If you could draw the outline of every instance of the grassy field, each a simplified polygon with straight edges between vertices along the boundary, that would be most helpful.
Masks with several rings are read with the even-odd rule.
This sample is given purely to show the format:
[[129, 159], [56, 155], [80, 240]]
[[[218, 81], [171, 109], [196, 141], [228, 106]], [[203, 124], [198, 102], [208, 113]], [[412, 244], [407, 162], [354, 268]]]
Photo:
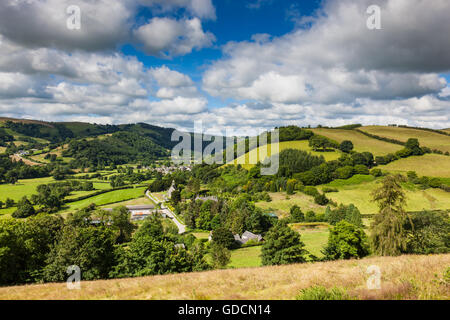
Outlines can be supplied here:
[[[378, 212], [378, 207], [372, 200], [371, 192], [380, 186], [380, 179], [356, 184], [348, 184], [344, 182], [335, 181], [325, 186], [332, 186], [337, 188], [340, 192], [332, 193], [328, 193], [327, 197], [338, 203], [341, 203], [347, 205], [353, 203], [360, 210], [362, 214], [372, 214]], [[446, 209], [450, 209], [450, 198], [447, 192], [440, 189], [434, 189], [420, 190], [412, 185], [405, 185], [405, 191], [407, 198], [407, 204], [406, 209], [409, 211], [419, 211], [424, 209], [429, 210]], [[323, 186], [319, 186], [320, 190]]]
[[329, 227], [320, 225], [321, 226], [310, 227], [303, 225], [305, 224], [290, 224], [291, 228], [298, 232], [301, 236], [301, 239], [305, 245], [305, 249], [317, 257], [323, 257], [322, 249], [326, 246], [328, 241], [329, 231]]
[[94, 203], [99, 206], [130, 200], [142, 197], [146, 188], [144, 187], [138, 187], [140, 188], [125, 189], [121, 190], [117, 190], [109, 192], [95, 196], [82, 200], [76, 202], [68, 203], [66, 208], [61, 211], [61, 213], [71, 212], [82, 208], [87, 206], [92, 203]]
[[130, 200], [120, 202], [103, 206], [105, 208], [114, 208], [119, 206], [138, 205], [150, 205], [154, 204], [151, 200], [144, 196], [142, 196], [142, 197]]
[[261, 257], [260, 257], [262, 246], [252, 246], [254, 247], [249, 247], [237, 249], [231, 251], [231, 259], [230, 264], [226, 267], [231, 268], [240, 268], [257, 267], [261, 267]]
[[406, 142], [410, 138], [417, 138], [421, 146], [426, 146], [432, 149], [437, 149], [443, 151], [450, 151], [450, 136], [448, 136], [433, 132], [429, 131], [406, 128], [399, 127], [381, 126], [367, 126], [360, 128], [360, 130], [383, 137], [394, 139]]
[[300, 206], [304, 213], [310, 210], [319, 213], [323, 213], [325, 210], [325, 206], [321, 206], [314, 203], [314, 199], [310, 196], [306, 195], [302, 193], [298, 192], [296, 194], [287, 196], [286, 193], [278, 192], [276, 193], [269, 193], [272, 200], [271, 202], [261, 201], [256, 203], [255, 205], [260, 208], [266, 211], [270, 211], [276, 213], [280, 217], [284, 217], [289, 214], [290, 208], [294, 205]]
[[406, 158], [401, 159], [378, 167], [384, 171], [397, 172], [404, 173], [408, 171], [414, 171], [420, 176], [442, 177], [446, 178], [450, 178], [450, 156], [441, 155], [435, 154], [427, 154], [422, 156], [414, 156]]
[[[322, 155], [326, 161], [336, 160], [340, 157], [341, 153], [336, 151], [328, 152], [315, 152], [310, 148], [307, 139], [302, 141], [287, 141], [279, 143], [279, 150], [280, 152], [286, 149], [296, 149], [303, 150], [309, 152], [314, 155], [318, 156]], [[234, 164], [241, 163], [243, 167], [247, 169], [251, 168], [255, 164], [250, 164], [250, 159], [257, 159], [253, 162], [262, 161], [265, 159], [260, 159], [260, 148], [256, 148], [245, 154], [241, 156], [234, 160]], [[267, 148], [267, 157], [270, 157], [272, 154], [272, 146], [270, 143]]]
[[0, 184], [0, 201], [5, 202], [6, 198], [10, 198], [16, 201], [20, 200], [24, 196], [30, 196], [36, 193], [36, 189], [38, 185], [51, 183], [56, 182], [51, 176], [46, 178], [42, 178], [19, 180], [15, 185], [7, 184]]
[[402, 148], [402, 146], [386, 142], [371, 138], [363, 134], [356, 131], [350, 130], [334, 129], [317, 128], [311, 130], [316, 134], [322, 135], [336, 141], [340, 143], [345, 140], [349, 140], [353, 143], [355, 151], [362, 152], [370, 152], [376, 156], [385, 155], [389, 153], [394, 153]]
[[[302, 289], [319, 285], [328, 288], [338, 287], [345, 289], [353, 299], [435, 299], [450, 300], [449, 284], [443, 278], [444, 271], [450, 266], [450, 254], [445, 255], [408, 255], [396, 257], [371, 257], [359, 260], [348, 260], [242, 269], [234, 269], [125, 279], [94, 281], [82, 281], [80, 290], [68, 290], [65, 283], [32, 285], [0, 288], [0, 299], [42, 299], [46, 300], [99, 299], [140, 299], [144, 300], [157, 299], [176, 299], [223, 300], [254, 299], [289, 300], [294, 299]], [[369, 290], [366, 283], [370, 276], [366, 269], [374, 264], [381, 269], [381, 290]]]

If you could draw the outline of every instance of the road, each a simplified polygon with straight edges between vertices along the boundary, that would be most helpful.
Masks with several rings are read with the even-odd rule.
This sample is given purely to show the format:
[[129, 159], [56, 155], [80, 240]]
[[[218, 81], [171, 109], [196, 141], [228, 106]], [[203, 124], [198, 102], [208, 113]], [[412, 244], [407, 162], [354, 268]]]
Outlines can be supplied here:
[[178, 229], [178, 233], [181, 234], [185, 232], [186, 232], [186, 226], [179, 221], [177, 219], [175, 215], [168, 207], [164, 205], [164, 202], [159, 200], [155, 197], [147, 190], [146, 192], [146, 196], [152, 201], [156, 204], [161, 204], [161, 211], [171, 218], [172, 220], [176, 225]]

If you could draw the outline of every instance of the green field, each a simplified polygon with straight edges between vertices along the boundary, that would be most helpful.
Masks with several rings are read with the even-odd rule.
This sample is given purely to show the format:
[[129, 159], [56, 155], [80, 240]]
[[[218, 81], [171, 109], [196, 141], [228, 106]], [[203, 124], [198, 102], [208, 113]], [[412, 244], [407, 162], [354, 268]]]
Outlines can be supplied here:
[[238, 268], [257, 267], [261, 266], [261, 256], [260, 258], [261, 250], [262, 246], [254, 246], [252, 247], [242, 248], [231, 251], [231, 260], [228, 266], [230, 268]]
[[399, 140], [405, 142], [410, 138], [417, 138], [421, 146], [426, 146], [432, 149], [437, 149], [443, 151], [450, 151], [450, 136], [445, 135], [429, 131], [406, 128], [399, 127], [383, 126], [367, 126], [360, 128], [360, 130], [383, 137]]
[[321, 206], [314, 203], [313, 197], [304, 194], [299, 192], [295, 194], [287, 196], [286, 193], [279, 192], [275, 193], [269, 193], [272, 200], [271, 202], [261, 201], [256, 203], [255, 205], [260, 208], [266, 211], [270, 211], [276, 213], [280, 217], [284, 217], [290, 213], [290, 208], [294, 205], [298, 205], [302, 210], [305, 213], [310, 210], [319, 213], [323, 213], [325, 210], [325, 206]]
[[10, 198], [16, 201], [20, 200], [24, 196], [30, 196], [36, 193], [36, 189], [38, 185], [52, 183], [57, 182], [51, 177], [47, 177], [45, 178], [39, 178], [33, 179], [19, 180], [15, 185], [7, 184], [0, 184], [0, 201], [5, 202], [6, 198]]
[[[279, 150], [280, 152], [286, 149], [296, 149], [303, 150], [309, 152], [314, 155], [319, 156], [323, 156], [326, 161], [336, 160], [340, 157], [341, 153], [336, 151], [326, 152], [317, 152], [312, 150], [307, 140], [301, 141], [287, 141], [279, 143]], [[263, 161], [264, 159], [260, 159], [260, 146], [243, 155], [234, 160], [234, 164], [241, 163], [244, 168], [248, 169], [254, 166], [254, 164], [250, 164], [250, 159], [257, 159], [251, 162]], [[272, 154], [272, 146], [270, 143], [267, 147], [267, 157], [270, 157]], [[231, 162], [227, 164], [232, 164]]]
[[[328, 193], [326, 196], [339, 204], [341, 203], [347, 205], [353, 203], [360, 210], [362, 214], [373, 214], [378, 212], [378, 207], [372, 200], [371, 192], [380, 186], [381, 179], [377, 179], [377, 180], [355, 184], [346, 185], [345, 183], [340, 184], [335, 182], [327, 185], [326, 186], [334, 185], [340, 192]], [[440, 189], [434, 189], [420, 190], [413, 185], [407, 184], [404, 189], [407, 197], [407, 203], [406, 210], [411, 211], [420, 211], [424, 209], [429, 210], [446, 209], [450, 209], [450, 198], [448, 193]], [[323, 187], [319, 185], [319, 189]]]
[[355, 151], [362, 152], [370, 152], [376, 156], [380, 156], [385, 155], [389, 153], [394, 153], [402, 148], [402, 146], [386, 142], [371, 138], [363, 134], [353, 130], [333, 129], [317, 128], [311, 130], [316, 134], [321, 135], [327, 137], [340, 143], [345, 140], [349, 140], [353, 143]]
[[[293, 224], [292, 228], [301, 234], [301, 240], [305, 245], [305, 249], [309, 252], [317, 257], [323, 257], [323, 253], [321, 252], [326, 245], [327, 244], [329, 231], [327, 227], [314, 228], [314, 229], [300, 227]], [[231, 253], [231, 260], [228, 266], [230, 268], [236, 268], [257, 267], [261, 266], [261, 257], [260, 257], [262, 246], [254, 246], [232, 250]]]
[[66, 208], [62, 209], [62, 213], [74, 211], [85, 207], [92, 203], [94, 203], [99, 206], [125, 201], [142, 197], [147, 187], [138, 187], [138, 188], [118, 190], [113, 191], [102, 194], [82, 200], [76, 202], [68, 203]]
[[105, 208], [113, 208], [121, 206], [136, 205], [151, 205], [155, 203], [145, 196], [142, 196], [142, 197], [134, 199], [111, 204], [103, 206]]
[[305, 249], [315, 256], [319, 258], [324, 256], [322, 252], [328, 241], [329, 231], [329, 227], [325, 226], [308, 227], [304, 224], [298, 223], [300, 224], [291, 224], [290, 226], [301, 235], [301, 240], [305, 245]]
[[384, 171], [396, 172], [400, 173], [404, 173], [408, 171], [414, 171], [420, 176], [426, 176], [437, 177], [450, 178], [450, 156], [441, 155], [437, 154], [426, 154], [422, 156], [414, 156], [394, 161], [386, 165], [377, 166]]

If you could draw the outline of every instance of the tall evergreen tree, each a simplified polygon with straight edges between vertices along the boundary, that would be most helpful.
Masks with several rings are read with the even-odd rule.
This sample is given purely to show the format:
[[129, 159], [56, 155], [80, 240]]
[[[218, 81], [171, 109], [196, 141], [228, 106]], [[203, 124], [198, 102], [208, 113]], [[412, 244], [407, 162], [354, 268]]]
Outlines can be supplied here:
[[378, 203], [379, 211], [375, 216], [371, 225], [371, 238], [374, 253], [385, 256], [392, 256], [399, 255], [406, 247], [407, 241], [406, 232], [404, 228], [405, 223], [409, 218], [404, 208], [406, 204], [406, 196], [400, 184], [402, 177], [398, 175], [385, 176], [381, 187], [373, 191], [373, 200]]

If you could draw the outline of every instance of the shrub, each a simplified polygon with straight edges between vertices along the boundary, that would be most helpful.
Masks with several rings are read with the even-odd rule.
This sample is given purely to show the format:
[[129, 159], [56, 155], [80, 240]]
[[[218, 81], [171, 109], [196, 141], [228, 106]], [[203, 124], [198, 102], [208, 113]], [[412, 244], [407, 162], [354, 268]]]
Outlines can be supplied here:
[[369, 249], [368, 240], [364, 230], [346, 221], [341, 221], [333, 228], [330, 231], [327, 247], [323, 250], [326, 258], [331, 260], [342, 259], [361, 258], [369, 254]]
[[359, 164], [354, 167], [354, 170], [355, 174], [360, 174], [367, 175], [369, 174], [369, 170], [366, 165]]
[[295, 205], [291, 207], [290, 212], [291, 217], [291, 221], [295, 223], [302, 222], [305, 220], [305, 217], [303, 213], [300, 208], [296, 205]]
[[311, 211], [309, 211], [306, 213], [305, 220], [307, 222], [316, 222], [317, 220], [316, 221], [316, 216], [315, 212]]
[[307, 186], [306, 186], [303, 191], [306, 195], [309, 195], [314, 197], [319, 194], [319, 192], [315, 187]]
[[229, 250], [225, 247], [217, 243], [213, 243], [211, 246], [211, 255], [213, 262], [214, 266], [217, 268], [223, 268], [229, 263], [231, 258], [231, 254]]
[[336, 178], [341, 179], [346, 179], [350, 178], [353, 174], [354, 172], [354, 168], [351, 166], [343, 166], [345, 167], [338, 168], [335, 172], [335, 174]]
[[323, 187], [322, 190], [322, 192], [327, 193], [338, 192], [340, 191], [336, 188], [328, 187]]
[[448, 253], [450, 250], [450, 219], [447, 213], [441, 212], [424, 211], [419, 213], [413, 213], [411, 216], [411, 221], [408, 219], [404, 227], [409, 234], [406, 247], [405, 253], [421, 254], [444, 253]]
[[11, 214], [15, 218], [26, 218], [28, 217], [36, 214], [35, 210], [25, 195], [18, 203], [17, 208], [18, 209]]
[[316, 194], [318, 195], [314, 196], [314, 202], [319, 205], [324, 205], [328, 204], [329, 200], [325, 195], [326, 194]]
[[304, 289], [302, 289], [300, 294], [296, 298], [296, 300], [349, 300], [350, 296], [346, 293], [345, 289], [335, 287], [328, 290], [322, 286], [315, 286]]
[[375, 177], [379, 177], [382, 176], [382, 172], [381, 169], [375, 168], [376, 169], [372, 169], [370, 172], [371, 175]]

